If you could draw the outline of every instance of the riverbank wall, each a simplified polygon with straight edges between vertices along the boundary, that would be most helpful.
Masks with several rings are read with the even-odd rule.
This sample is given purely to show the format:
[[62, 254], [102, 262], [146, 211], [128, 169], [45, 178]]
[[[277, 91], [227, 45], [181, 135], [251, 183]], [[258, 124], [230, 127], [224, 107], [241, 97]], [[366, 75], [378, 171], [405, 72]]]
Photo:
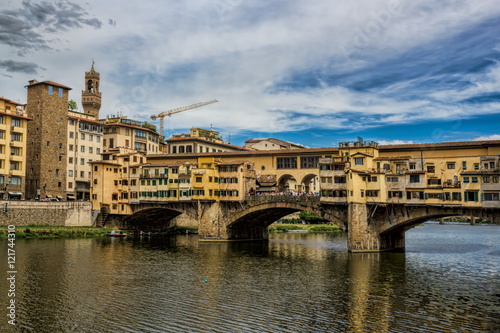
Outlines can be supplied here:
[[93, 226], [93, 217], [91, 203], [87, 201], [72, 201], [50, 202], [26, 201], [0, 200], [0, 225], [14, 225], [18, 226], [33, 225], [68, 226]]

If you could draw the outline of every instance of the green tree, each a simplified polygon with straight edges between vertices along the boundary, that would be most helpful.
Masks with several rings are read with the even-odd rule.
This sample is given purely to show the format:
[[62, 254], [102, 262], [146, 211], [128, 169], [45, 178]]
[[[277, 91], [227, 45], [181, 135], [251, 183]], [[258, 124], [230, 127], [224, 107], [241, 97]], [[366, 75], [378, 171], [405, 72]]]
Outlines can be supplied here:
[[78, 109], [77, 103], [73, 100], [69, 100], [68, 103], [68, 110], [71, 111], [77, 111]]

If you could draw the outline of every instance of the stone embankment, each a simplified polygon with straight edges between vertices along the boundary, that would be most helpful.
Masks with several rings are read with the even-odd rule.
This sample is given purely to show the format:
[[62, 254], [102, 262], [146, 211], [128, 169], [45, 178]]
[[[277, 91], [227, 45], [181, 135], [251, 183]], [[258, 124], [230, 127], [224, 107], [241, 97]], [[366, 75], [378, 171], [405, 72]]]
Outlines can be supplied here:
[[44, 202], [32, 201], [0, 200], [0, 225], [16, 225], [18, 226], [33, 225], [68, 226], [92, 226], [93, 222], [91, 202], [79, 201]]

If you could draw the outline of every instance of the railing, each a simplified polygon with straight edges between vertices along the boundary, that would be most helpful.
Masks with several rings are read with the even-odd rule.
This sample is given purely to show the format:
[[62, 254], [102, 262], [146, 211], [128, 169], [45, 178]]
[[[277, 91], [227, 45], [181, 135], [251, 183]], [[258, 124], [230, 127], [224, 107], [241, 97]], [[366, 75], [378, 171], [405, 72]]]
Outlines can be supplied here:
[[255, 203], [278, 202], [301, 202], [320, 203], [320, 196], [302, 195], [250, 195], [245, 196], [245, 201]]

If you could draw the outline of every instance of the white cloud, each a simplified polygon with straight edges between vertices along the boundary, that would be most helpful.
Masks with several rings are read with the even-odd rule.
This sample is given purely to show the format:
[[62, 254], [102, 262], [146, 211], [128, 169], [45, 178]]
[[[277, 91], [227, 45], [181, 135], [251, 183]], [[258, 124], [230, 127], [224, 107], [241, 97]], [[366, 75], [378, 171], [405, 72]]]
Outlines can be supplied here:
[[490, 135], [478, 137], [473, 140], [475, 141], [481, 141], [496, 140], [500, 140], [500, 134], [492, 134], [494, 135]]
[[415, 142], [412, 140], [379, 140], [377, 141], [379, 145], [395, 145], [408, 144], [412, 144]]

